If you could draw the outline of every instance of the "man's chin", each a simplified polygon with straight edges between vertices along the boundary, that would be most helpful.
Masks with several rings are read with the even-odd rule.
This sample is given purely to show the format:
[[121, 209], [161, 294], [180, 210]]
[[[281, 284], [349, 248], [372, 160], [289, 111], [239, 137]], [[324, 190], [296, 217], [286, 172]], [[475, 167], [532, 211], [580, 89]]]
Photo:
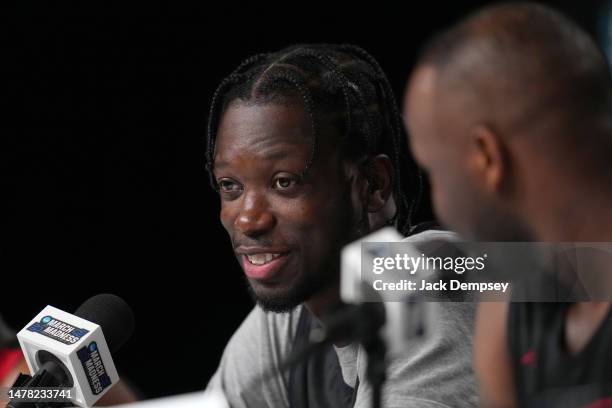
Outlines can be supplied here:
[[249, 293], [256, 304], [260, 306], [265, 312], [285, 313], [289, 312], [306, 300], [292, 295], [291, 293], [285, 292], [262, 290], [255, 290], [251, 284], [249, 284]]
[[319, 285], [313, 285], [314, 282], [298, 282], [288, 286], [271, 286], [248, 280], [248, 290], [251, 297], [263, 310], [271, 312], [284, 313], [292, 311], [293, 309], [309, 299], [317, 292], [321, 289]]
[[260, 307], [266, 312], [279, 313], [288, 313], [294, 310], [298, 306], [303, 302], [292, 302], [284, 300], [279, 301], [278, 299], [256, 299], [256, 304]]
[[248, 291], [253, 300], [263, 309], [266, 311], [283, 313], [288, 312], [311, 298], [316, 294], [322, 292], [331, 282], [331, 274], [327, 273], [322, 273], [319, 275], [312, 275], [296, 274], [290, 282], [276, 283], [266, 283], [259, 281], [255, 281], [247, 278]]

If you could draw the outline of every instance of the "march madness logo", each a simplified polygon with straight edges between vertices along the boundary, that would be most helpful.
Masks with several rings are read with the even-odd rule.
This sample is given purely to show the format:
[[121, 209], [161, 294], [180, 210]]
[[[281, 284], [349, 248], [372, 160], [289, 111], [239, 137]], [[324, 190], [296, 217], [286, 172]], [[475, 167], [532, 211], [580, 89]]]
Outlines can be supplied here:
[[78, 350], [77, 355], [82, 365], [92, 392], [94, 395], [98, 395], [106, 388], [111, 385], [111, 380], [105, 368], [96, 342], [92, 342], [88, 345]]
[[85, 335], [89, 332], [88, 330], [76, 327], [51, 316], [45, 316], [38, 322], [34, 323], [26, 329], [33, 332], [34, 332], [68, 345], [72, 345], [76, 343]]

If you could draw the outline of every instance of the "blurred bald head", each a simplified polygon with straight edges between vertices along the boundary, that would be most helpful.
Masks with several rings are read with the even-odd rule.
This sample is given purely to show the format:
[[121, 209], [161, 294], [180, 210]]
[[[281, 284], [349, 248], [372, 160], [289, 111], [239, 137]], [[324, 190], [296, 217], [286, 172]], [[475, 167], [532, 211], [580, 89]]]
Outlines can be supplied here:
[[490, 120], [509, 133], [529, 131], [536, 122], [552, 119], [555, 124], [569, 125], [573, 128], [577, 126], [603, 127], [609, 132], [612, 107], [612, 87], [609, 68], [605, 58], [589, 36], [575, 24], [558, 12], [545, 6], [529, 3], [509, 3], [488, 8], [470, 17], [433, 40], [423, 55], [420, 65], [434, 67], [445, 85], [453, 87], [458, 91], [471, 94], [477, 111], [471, 111], [474, 120]]
[[542, 234], [535, 232], [530, 218], [543, 212], [543, 205], [552, 206], [572, 184], [581, 183], [593, 186], [612, 182], [611, 162], [612, 156], [612, 78], [604, 56], [586, 32], [560, 13], [548, 7], [531, 3], [507, 3], [482, 9], [436, 37], [425, 49], [411, 78], [405, 100], [405, 120], [410, 132], [411, 144], [418, 161], [429, 171], [436, 210], [443, 223], [473, 238], [500, 239], [542, 239]]

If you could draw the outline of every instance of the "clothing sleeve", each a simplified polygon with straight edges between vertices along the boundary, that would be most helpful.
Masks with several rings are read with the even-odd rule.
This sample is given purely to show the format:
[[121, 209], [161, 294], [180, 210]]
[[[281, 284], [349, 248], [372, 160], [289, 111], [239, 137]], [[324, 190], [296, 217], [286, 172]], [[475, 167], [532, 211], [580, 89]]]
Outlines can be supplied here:
[[[445, 407], [472, 408], [478, 406], [477, 389], [472, 366], [472, 355], [473, 337], [476, 303], [468, 302], [430, 302], [425, 338], [410, 342], [401, 352], [389, 356], [388, 360], [387, 380], [383, 388], [383, 406], [390, 408], [410, 407], [415, 408], [440, 408]], [[457, 240], [457, 235], [448, 232], [431, 230], [411, 236], [403, 241], [417, 243], [432, 240]], [[370, 408], [372, 390], [366, 380], [360, 386], [355, 408]], [[366, 379], [366, 358], [360, 358], [359, 375], [361, 379]]]
[[[400, 353], [389, 357], [389, 364], [387, 372], [387, 380], [383, 388], [383, 406], [390, 408], [410, 407], [415, 408], [446, 408], [450, 407], [469, 408], [478, 407], [477, 391], [472, 366], [472, 331], [475, 308], [475, 303], [455, 303], [447, 302], [431, 304], [435, 322], [429, 334], [423, 339], [408, 346]], [[363, 381], [359, 389], [356, 408], [369, 408], [372, 392], [370, 385], [367, 381]], [[366, 379], [366, 361], [363, 357], [359, 370], [360, 378]]]
[[260, 377], [271, 368], [278, 367], [278, 365], [290, 351], [297, 324], [299, 313], [299, 307], [290, 313], [266, 313], [257, 305], [250, 313], [229, 341], [223, 353], [219, 366], [207, 385], [207, 390], [221, 390], [224, 394], [232, 408], [280, 408], [289, 406], [287, 388], [288, 378], [280, 372], [263, 382]]

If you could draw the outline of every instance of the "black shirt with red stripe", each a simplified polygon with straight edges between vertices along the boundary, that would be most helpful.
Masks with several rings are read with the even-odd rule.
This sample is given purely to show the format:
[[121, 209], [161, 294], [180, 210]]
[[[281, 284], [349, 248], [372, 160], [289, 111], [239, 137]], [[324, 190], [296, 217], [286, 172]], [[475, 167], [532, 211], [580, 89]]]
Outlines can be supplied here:
[[565, 346], [565, 317], [570, 303], [517, 303], [510, 303], [508, 318], [508, 343], [518, 404], [521, 407], [549, 407], [612, 408], [612, 311], [607, 315], [586, 346], [577, 353], [570, 353]]

